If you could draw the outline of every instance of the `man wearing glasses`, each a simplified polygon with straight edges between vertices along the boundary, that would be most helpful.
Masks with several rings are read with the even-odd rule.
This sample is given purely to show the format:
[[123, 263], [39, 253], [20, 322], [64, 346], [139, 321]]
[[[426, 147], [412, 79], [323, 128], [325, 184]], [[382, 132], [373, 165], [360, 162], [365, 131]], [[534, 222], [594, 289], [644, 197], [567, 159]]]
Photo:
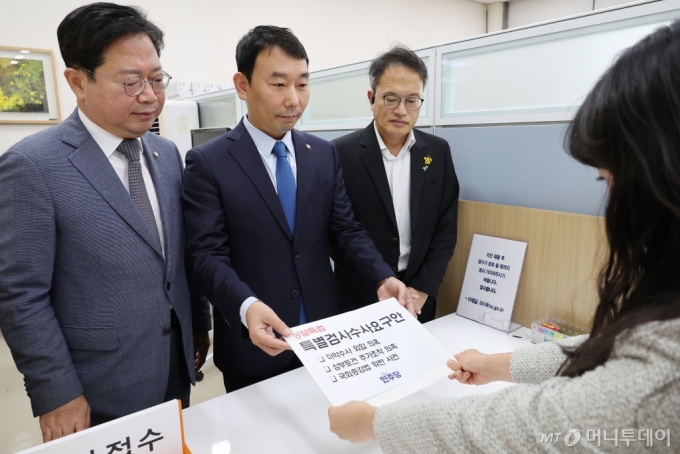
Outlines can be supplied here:
[[173, 143], [147, 132], [164, 105], [164, 91], [170, 78], [162, 69], [159, 59], [164, 35], [139, 9], [106, 3], [98, 3], [75, 9], [62, 21], [57, 32], [67, 80], [77, 99], [78, 109], [62, 123], [21, 140], [0, 157], [0, 327], [23, 377], [35, 417], [39, 416], [44, 442], [177, 398], [187, 407], [194, 374], [206, 357], [210, 319], [208, 302], [191, 290], [184, 263], [184, 232], [181, 202], [182, 160]]
[[[414, 129], [424, 100], [424, 88], [427, 81], [427, 67], [415, 53], [402, 46], [397, 46], [373, 60], [369, 70], [371, 89], [367, 94], [375, 120], [364, 129], [334, 140], [340, 156], [347, 192], [351, 200], [356, 220], [361, 223], [387, 263], [392, 267], [398, 278], [418, 294], [417, 306], [422, 308], [418, 319], [425, 323], [435, 318], [437, 294], [456, 243], [459, 187], [448, 143], [439, 137]], [[347, 269], [340, 255], [333, 254], [340, 303], [346, 312], [376, 301], [376, 294], [369, 294], [358, 285]]]

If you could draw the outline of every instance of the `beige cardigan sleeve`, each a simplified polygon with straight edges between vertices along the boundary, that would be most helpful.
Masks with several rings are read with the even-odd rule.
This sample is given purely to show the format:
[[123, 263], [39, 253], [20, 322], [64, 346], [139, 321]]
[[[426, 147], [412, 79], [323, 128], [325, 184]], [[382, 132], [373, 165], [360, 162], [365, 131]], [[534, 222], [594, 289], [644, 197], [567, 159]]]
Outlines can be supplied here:
[[511, 359], [510, 370], [514, 383], [532, 383], [537, 384], [554, 377], [559, 369], [566, 359], [566, 355], [563, 352], [562, 347], [575, 348], [587, 339], [589, 335], [582, 335], [556, 342], [546, 342], [542, 344], [532, 345], [519, 348], [513, 352]]
[[[680, 414], [677, 410], [680, 406], [680, 321], [649, 323], [617, 342], [611, 357], [605, 364], [577, 378], [555, 377], [544, 379], [548, 372], [529, 374], [533, 364], [545, 365], [535, 358], [552, 358], [548, 365], [553, 372], [561, 363], [555, 346], [541, 345], [519, 351], [511, 361], [514, 377], [539, 384], [516, 384], [493, 394], [454, 399], [444, 399], [422, 402], [389, 404], [378, 409], [374, 422], [377, 439], [385, 453], [463, 453], [616, 452], [620, 450], [610, 441], [601, 441], [601, 447], [594, 441], [587, 441], [587, 431], [600, 429], [611, 431], [632, 428], [671, 429], [674, 447], [680, 446]], [[568, 447], [563, 441], [548, 443], [542, 440], [543, 434], [564, 434], [573, 429], [578, 430], [582, 438], [576, 446]], [[643, 442], [630, 444], [626, 452], [650, 452]], [[452, 382], [450, 386], [470, 386]]]

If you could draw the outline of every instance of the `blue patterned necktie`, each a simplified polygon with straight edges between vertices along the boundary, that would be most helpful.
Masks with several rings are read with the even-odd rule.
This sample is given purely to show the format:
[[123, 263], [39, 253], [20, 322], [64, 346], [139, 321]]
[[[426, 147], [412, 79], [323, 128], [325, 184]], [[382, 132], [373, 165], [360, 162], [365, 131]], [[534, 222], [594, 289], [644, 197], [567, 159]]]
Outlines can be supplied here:
[[[295, 232], [296, 200], [296, 185], [291, 166], [288, 160], [286, 146], [283, 142], [277, 141], [273, 148], [273, 152], [277, 158], [276, 173], [277, 190], [279, 199], [292, 235], [294, 238]], [[303, 299], [301, 296], [300, 301], [300, 316], [299, 323], [303, 324], [307, 323], [307, 319]]]
[[274, 146], [273, 151], [277, 158], [276, 172], [277, 190], [279, 199], [292, 235], [294, 236], [295, 232], [296, 196], [296, 185], [291, 166], [287, 157], [287, 148], [283, 142], [277, 141]]

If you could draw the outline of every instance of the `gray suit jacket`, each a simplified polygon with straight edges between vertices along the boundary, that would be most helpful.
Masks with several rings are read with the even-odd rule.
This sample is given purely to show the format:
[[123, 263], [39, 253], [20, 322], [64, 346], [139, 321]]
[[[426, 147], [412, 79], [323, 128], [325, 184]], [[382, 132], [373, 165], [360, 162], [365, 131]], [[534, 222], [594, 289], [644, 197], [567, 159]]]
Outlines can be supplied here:
[[193, 382], [193, 352], [192, 325], [196, 333], [210, 330], [209, 307], [206, 300], [190, 290], [185, 272], [183, 215], [180, 196], [182, 183], [182, 161], [176, 147], [167, 140], [149, 133], [142, 136], [143, 150], [158, 197], [165, 238], [165, 260], [152, 234], [108, 160], [75, 113], [61, 124], [28, 137], [12, 147], [0, 157], [0, 326], [19, 370], [24, 376], [34, 415], [45, 414], [84, 393], [93, 411], [111, 417], [118, 417], [161, 403], [167, 387], [170, 352], [170, 336], [163, 334], [163, 328], [170, 325], [170, 304], [176, 312], [182, 328], [187, 366]]

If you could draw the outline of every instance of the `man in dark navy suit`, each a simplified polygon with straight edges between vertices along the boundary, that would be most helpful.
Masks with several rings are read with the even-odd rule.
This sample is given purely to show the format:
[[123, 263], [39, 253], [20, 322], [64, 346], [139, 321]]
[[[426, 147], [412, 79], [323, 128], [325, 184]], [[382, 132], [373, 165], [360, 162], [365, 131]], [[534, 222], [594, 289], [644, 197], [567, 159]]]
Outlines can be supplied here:
[[308, 60], [305, 49], [290, 30], [272, 26], [259, 26], [247, 33], [236, 46], [238, 72], [233, 80], [238, 94], [248, 104], [248, 115], [231, 131], [188, 152], [183, 192], [187, 233], [187, 252], [202, 290], [215, 307], [215, 364], [223, 372], [226, 390], [230, 392], [301, 366], [286, 342], [275, 335], [290, 335], [289, 327], [339, 314], [329, 256], [329, 240], [362, 286], [384, 299], [394, 296], [414, 314], [416, 309], [403, 283], [394, 277], [395, 273], [384, 261], [360, 224], [355, 221], [345, 189], [337, 151], [331, 143], [293, 129], [309, 101]]

